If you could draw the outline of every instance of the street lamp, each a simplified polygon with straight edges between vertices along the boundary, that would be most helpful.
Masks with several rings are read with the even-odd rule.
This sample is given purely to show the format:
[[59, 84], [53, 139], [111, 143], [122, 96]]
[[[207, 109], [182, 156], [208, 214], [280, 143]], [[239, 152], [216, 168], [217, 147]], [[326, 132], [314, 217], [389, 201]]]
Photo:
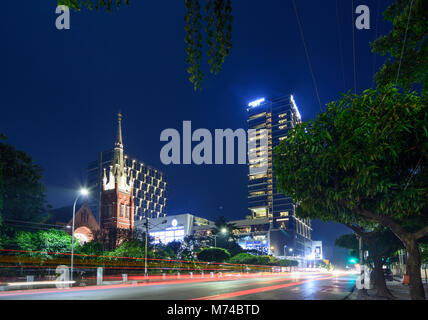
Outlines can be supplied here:
[[70, 281], [73, 281], [73, 271], [74, 253], [74, 238], [75, 218], [75, 210], [77, 202], [80, 197], [81, 196], [85, 196], [89, 195], [89, 191], [85, 188], [81, 188], [74, 202], [73, 207], [72, 226], [72, 243], [71, 260]]
[[[220, 231], [223, 235], [227, 233], [227, 230], [224, 226]], [[218, 235], [216, 233], [214, 236], [215, 244], [215, 248], [216, 246], [216, 239]]]

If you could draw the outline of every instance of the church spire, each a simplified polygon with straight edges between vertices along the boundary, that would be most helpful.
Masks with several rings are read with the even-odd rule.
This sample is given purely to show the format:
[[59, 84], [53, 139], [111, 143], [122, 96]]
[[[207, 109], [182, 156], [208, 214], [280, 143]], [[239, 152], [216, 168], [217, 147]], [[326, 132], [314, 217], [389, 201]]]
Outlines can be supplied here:
[[128, 182], [128, 171], [126, 166], [125, 159], [122, 137], [121, 123], [122, 119], [122, 114], [120, 111], [118, 114], [118, 121], [117, 136], [116, 141], [114, 147], [114, 157], [109, 169], [109, 173], [104, 175], [103, 182], [104, 190], [110, 190], [114, 189], [116, 185], [122, 192], [131, 192], [132, 185]]
[[118, 114], [118, 124], [117, 137], [115, 146], [121, 146], [119, 147], [123, 148], [122, 134], [121, 125], [122, 118], [122, 114], [120, 111]]
[[116, 178], [121, 177], [124, 173], [124, 160], [123, 149], [122, 132], [121, 128], [122, 114], [120, 111], [118, 114], [118, 121], [117, 138], [115, 144], [114, 150], [113, 169], [113, 173]]

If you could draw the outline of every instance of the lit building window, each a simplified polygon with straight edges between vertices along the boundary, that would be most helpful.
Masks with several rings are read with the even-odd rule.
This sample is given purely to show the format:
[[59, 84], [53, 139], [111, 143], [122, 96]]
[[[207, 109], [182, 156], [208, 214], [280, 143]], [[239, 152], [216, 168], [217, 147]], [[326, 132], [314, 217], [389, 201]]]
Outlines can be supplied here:
[[154, 243], [156, 244], [161, 243], [166, 244], [173, 241], [183, 241], [184, 239], [184, 230], [183, 226], [178, 228], [174, 228], [174, 230], [170, 230], [154, 232], [150, 232], [150, 236], [154, 238]]
[[283, 217], [288, 217], [289, 216], [289, 212], [287, 211], [283, 211], [285, 212], [280, 212], [280, 216]]
[[267, 194], [263, 191], [259, 191], [255, 192], [251, 192], [250, 194], [250, 197], [257, 196], [265, 195]]
[[252, 116], [248, 119], [250, 121], [266, 115], [266, 112], [262, 112], [264, 113], [260, 113]]
[[253, 180], [257, 179], [266, 178], [267, 175], [265, 174], [259, 174], [257, 175], [253, 175], [249, 177], [249, 180]]

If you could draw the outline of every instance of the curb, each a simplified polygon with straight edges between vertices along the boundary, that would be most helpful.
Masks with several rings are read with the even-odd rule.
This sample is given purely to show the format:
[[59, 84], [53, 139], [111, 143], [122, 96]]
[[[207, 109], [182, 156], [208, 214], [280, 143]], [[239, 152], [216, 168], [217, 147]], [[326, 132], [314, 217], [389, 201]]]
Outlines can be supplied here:
[[354, 292], [356, 288], [356, 286], [355, 284], [349, 294], [348, 294], [341, 300], [349, 300], [349, 298]]

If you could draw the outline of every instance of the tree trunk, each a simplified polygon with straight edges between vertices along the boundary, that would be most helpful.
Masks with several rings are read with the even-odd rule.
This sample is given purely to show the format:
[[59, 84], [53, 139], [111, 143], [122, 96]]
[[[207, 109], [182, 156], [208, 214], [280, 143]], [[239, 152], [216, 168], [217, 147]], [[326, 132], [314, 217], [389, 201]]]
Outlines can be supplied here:
[[407, 270], [409, 275], [410, 285], [410, 295], [412, 300], [425, 300], [425, 294], [421, 276], [421, 265], [420, 254], [417, 241], [412, 237], [406, 241], [406, 248], [408, 252], [407, 263]]
[[389, 299], [393, 299], [395, 298], [389, 290], [386, 285], [385, 279], [382, 267], [383, 267], [382, 258], [379, 256], [373, 256], [374, 268], [373, 273], [374, 271], [375, 284], [377, 291], [375, 296], [382, 297]]

